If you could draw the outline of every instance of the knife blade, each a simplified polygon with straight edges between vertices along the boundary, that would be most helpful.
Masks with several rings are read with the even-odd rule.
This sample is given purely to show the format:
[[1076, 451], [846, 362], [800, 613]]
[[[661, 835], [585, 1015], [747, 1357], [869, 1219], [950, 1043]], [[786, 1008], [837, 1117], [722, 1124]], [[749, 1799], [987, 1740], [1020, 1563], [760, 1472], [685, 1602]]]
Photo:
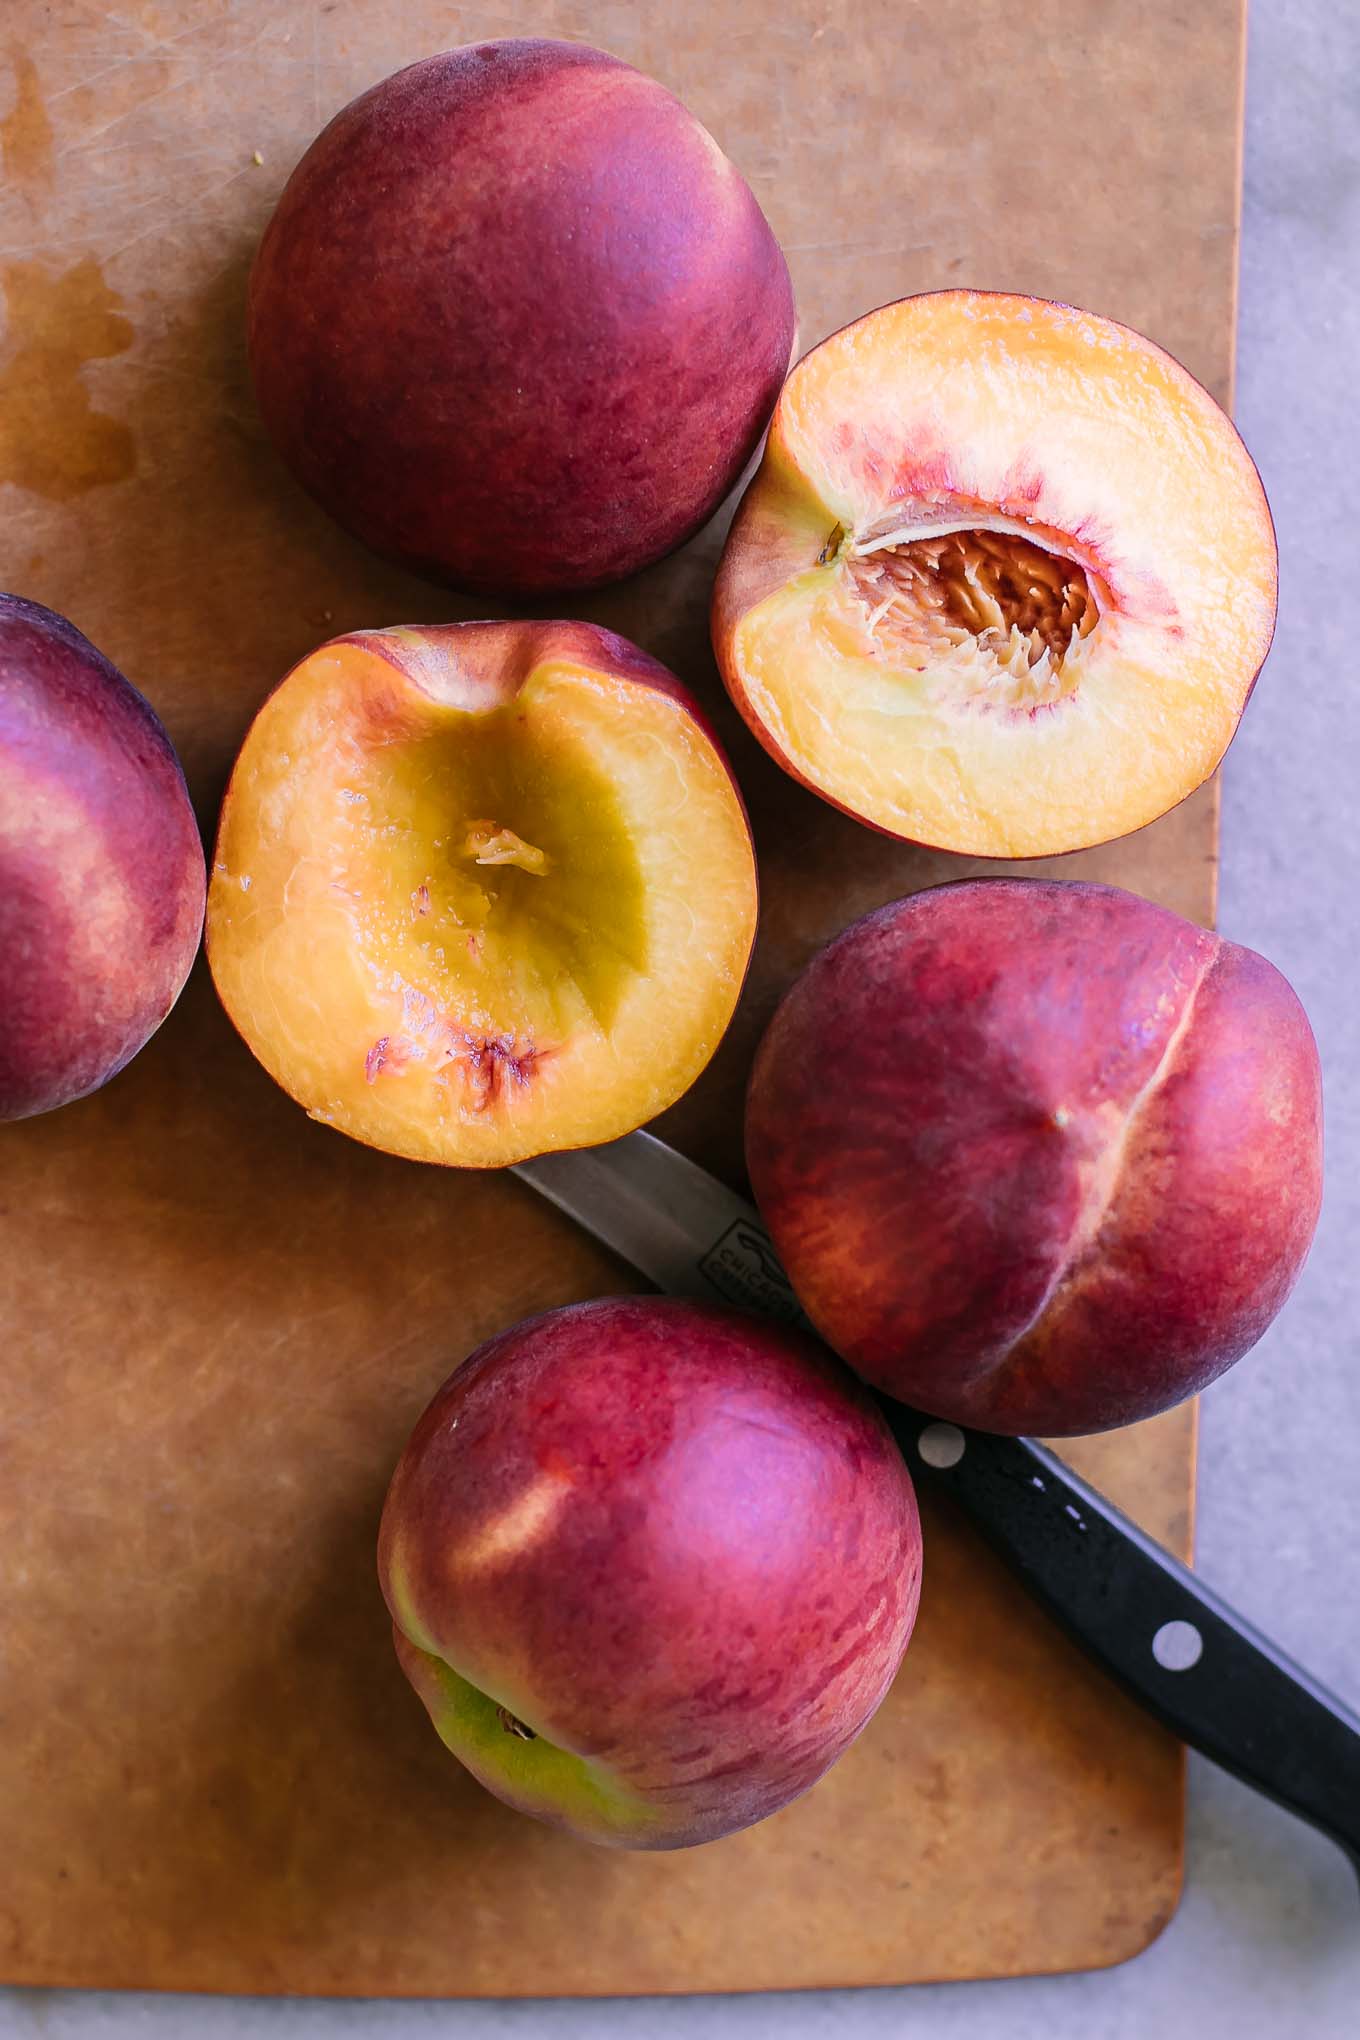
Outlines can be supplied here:
[[[913, 1474], [959, 1503], [1036, 1599], [1114, 1680], [1186, 1743], [1318, 1828], [1341, 1847], [1360, 1876], [1360, 1718], [1053, 1453], [1038, 1442], [967, 1430], [880, 1395], [879, 1404]], [[643, 1130], [601, 1147], [550, 1154], [516, 1165], [514, 1173], [663, 1291], [770, 1315], [813, 1334], [755, 1207], [698, 1165]]]

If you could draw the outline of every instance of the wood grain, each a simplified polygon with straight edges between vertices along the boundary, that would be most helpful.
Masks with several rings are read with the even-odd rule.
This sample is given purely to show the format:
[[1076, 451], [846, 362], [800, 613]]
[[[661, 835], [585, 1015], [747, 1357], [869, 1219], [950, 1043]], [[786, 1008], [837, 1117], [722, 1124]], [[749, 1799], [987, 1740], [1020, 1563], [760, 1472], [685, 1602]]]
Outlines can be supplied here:
[[[863, 1742], [808, 1800], [730, 1843], [658, 1859], [598, 1854], [504, 1812], [445, 1757], [393, 1662], [373, 1572], [373, 1532], [387, 1474], [412, 1419], [450, 1366], [489, 1331], [533, 1309], [626, 1285], [625, 1272], [510, 1178], [444, 1175], [367, 1152], [304, 1120], [233, 1039], [200, 969], [162, 1035], [105, 1094], [0, 1136], [3, 1296], [0, 1974], [16, 1982], [373, 1995], [706, 1991], [974, 1976], [1103, 1965], [1137, 1952], [1174, 1911], [1181, 1867], [1181, 1753], [1063, 1644], [962, 1525], [931, 1513], [923, 1619], [900, 1684]], [[252, 708], [298, 655], [341, 628], [475, 614], [463, 603], [371, 561], [297, 494], [263, 442], [243, 372], [240, 307], [252, 247], [288, 170], [321, 122], [356, 90], [433, 47], [526, 27], [525, 15], [416, 0], [8, 1], [0, 69], [0, 270], [8, 316], [0, 346], [0, 580], [69, 614], [154, 699], [180, 746], [206, 827]], [[533, 28], [598, 41], [661, 77], [694, 106], [749, 177], [791, 256], [807, 344], [875, 302], [956, 281], [1067, 297], [1146, 329], [1226, 398], [1231, 369], [1242, 43], [1240, 0], [958, 0], [944, 8], [900, 0], [693, 0], [689, 7], [543, 0]], [[582, 606], [676, 666], [712, 705], [751, 799], [766, 890], [760, 954], [738, 1023], [712, 1070], [661, 1129], [725, 1174], [738, 1171], [738, 1097], [754, 1040], [781, 986], [827, 934], [869, 906], [967, 867], [878, 839], [790, 786], [737, 727], [716, 686], [703, 619], [723, 518], [674, 561]], [[1116, 879], [1205, 921], [1213, 914], [1215, 798], [1209, 789], [1151, 830], [1060, 869]], [[1194, 1419], [1188, 1410], [1071, 1455], [1158, 1534], [1187, 1549]]]

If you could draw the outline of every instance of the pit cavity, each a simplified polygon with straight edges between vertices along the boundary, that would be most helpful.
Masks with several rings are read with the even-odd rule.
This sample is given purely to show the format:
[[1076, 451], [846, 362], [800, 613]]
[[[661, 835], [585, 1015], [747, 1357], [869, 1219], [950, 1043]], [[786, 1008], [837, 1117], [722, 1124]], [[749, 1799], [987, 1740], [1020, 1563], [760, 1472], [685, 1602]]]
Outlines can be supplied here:
[[1076, 693], [1084, 661], [1109, 598], [1094, 574], [1060, 545], [999, 523], [899, 534], [857, 542], [847, 534], [833, 534], [823, 558], [835, 558], [876, 650], [913, 671], [941, 670], [983, 703], [1030, 709], [1053, 704]]
[[355, 944], [377, 986], [387, 1021], [365, 1047], [365, 1076], [387, 1086], [416, 1067], [435, 1073], [468, 1111], [500, 1104], [525, 1090], [548, 1051], [586, 1024], [607, 1033], [630, 986], [648, 964], [648, 906], [639, 853], [618, 785], [581, 743], [567, 743], [553, 718], [529, 714], [519, 701], [485, 712], [448, 711], [404, 741], [356, 748], [349, 761], [335, 896], [354, 920]]

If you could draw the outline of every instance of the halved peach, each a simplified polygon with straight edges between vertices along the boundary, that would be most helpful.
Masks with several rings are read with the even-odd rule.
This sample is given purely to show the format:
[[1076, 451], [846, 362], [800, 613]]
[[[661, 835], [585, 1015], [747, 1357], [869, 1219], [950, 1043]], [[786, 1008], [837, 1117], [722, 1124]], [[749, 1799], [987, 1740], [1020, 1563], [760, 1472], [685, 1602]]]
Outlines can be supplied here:
[[1272, 638], [1278, 570], [1273, 528], [1259, 477], [1232, 423], [1204, 389], [1166, 353], [1128, 328], [1061, 304], [958, 289], [910, 298], [868, 314], [818, 346], [792, 371], [776, 408], [762, 463], [743, 500], [721, 563], [713, 609], [713, 643], [730, 694], [763, 745], [792, 775], [839, 807], [891, 835], [966, 854], [1025, 858], [1079, 849], [1141, 827], [1181, 800], [1214, 770], [1230, 740]]
[[720, 1041], [741, 988], [756, 925], [756, 873], [745, 811], [728, 766], [693, 700], [666, 669], [624, 639], [582, 623], [484, 623], [355, 633], [320, 647], [291, 672], [262, 708], [245, 739], [224, 803], [209, 896], [208, 957], [226, 1011], [262, 1064], [314, 1116], [376, 1147], [418, 1159], [469, 1166], [498, 1166], [547, 1150], [610, 1140], [661, 1110], [689, 1086]]

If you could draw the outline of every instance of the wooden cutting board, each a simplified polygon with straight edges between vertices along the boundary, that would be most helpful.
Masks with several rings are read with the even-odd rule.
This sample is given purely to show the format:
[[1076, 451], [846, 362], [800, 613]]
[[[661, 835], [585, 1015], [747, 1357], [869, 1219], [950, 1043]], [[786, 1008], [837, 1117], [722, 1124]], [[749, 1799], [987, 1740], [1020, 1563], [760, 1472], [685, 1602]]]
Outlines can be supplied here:
[[[510, 1177], [444, 1174], [371, 1153], [305, 1120], [230, 1035], [201, 967], [161, 1036], [102, 1096], [0, 1134], [3, 1423], [0, 1432], [0, 1975], [23, 1983], [352, 1994], [626, 1993], [898, 1982], [1106, 1965], [1139, 1951], [1175, 1909], [1182, 1847], [1181, 1753], [1062, 1642], [963, 1526], [931, 1511], [921, 1626], [900, 1683], [865, 1739], [808, 1799], [739, 1839], [666, 1858], [600, 1854], [503, 1811], [444, 1755], [392, 1658], [371, 1555], [382, 1490], [408, 1427], [442, 1376], [479, 1339], [528, 1311], [629, 1285], [627, 1273]], [[252, 708], [298, 655], [337, 630], [478, 612], [369, 558], [297, 494], [264, 443], [243, 374], [241, 301], [252, 248], [288, 171], [321, 123], [356, 91], [419, 54], [511, 28], [504, 11], [415, 0], [7, 0], [1, 49], [0, 582], [66, 612], [153, 698], [179, 744], [206, 828]], [[908, 292], [962, 282], [1067, 297], [1151, 332], [1226, 400], [1230, 380], [1240, 139], [1242, 0], [858, 0], [689, 0], [686, 6], [547, 0], [512, 25], [598, 41], [660, 77], [692, 105], [747, 174], [790, 255], [808, 344], [867, 307]], [[795, 789], [757, 751], [720, 698], [704, 624], [723, 518], [674, 561], [581, 606], [674, 665], [713, 706], [751, 801], [766, 892], [759, 956], [737, 1024], [713, 1068], [661, 1130], [735, 1180], [742, 1076], [775, 997], [815, 946], [856, 913], [967, 867], [879, 839]], [[1189, 1544], [1194, 1416], [1190, 1410], [1072, 1450], [1073, 1459], [1181, 1553]], [[1055, 868], [1120, 881], [1206, 922], [1213, 913], [1216, 806], [1209, 790], [1142, 835]]]

